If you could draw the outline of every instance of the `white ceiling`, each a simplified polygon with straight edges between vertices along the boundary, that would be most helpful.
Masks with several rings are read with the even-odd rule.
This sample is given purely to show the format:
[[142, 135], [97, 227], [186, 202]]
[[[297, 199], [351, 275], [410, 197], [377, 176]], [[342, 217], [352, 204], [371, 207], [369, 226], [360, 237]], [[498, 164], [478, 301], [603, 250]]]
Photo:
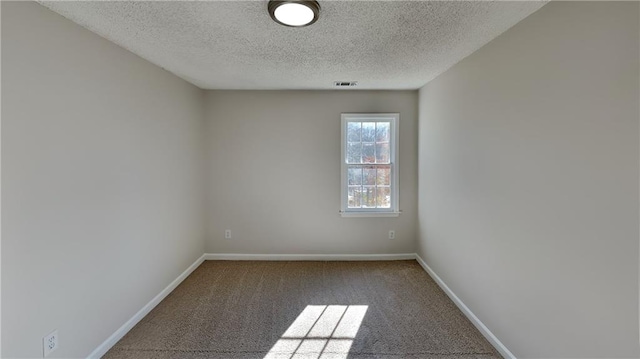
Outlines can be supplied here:
[[358, 81], [357, 89], [417, 89], [512, 26], [544, 5], [543, 1], [492, 2], [478, 1], [319, 1], [322, 7], [319, 21], [305, 29], [284, 27], [272, 21], [267, 11], [267, 0], [253, 1], [138, 1], [41, 1], [43, 5], [159, 66], [204, 89], [334, 89], [333, 81]]

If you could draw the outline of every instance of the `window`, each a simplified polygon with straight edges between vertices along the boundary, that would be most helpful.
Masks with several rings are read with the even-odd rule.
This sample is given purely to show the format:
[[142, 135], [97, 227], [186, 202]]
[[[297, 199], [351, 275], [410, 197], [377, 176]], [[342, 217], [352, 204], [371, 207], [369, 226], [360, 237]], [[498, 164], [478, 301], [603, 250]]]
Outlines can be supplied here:
[[341, 213], [343, 217], [352, 216], [397, 216], [398, 214], [397, 150], [398, 126], [399, 114], [342, 114], [342, 144], [341, 175], [342, 179], [341, 202]]

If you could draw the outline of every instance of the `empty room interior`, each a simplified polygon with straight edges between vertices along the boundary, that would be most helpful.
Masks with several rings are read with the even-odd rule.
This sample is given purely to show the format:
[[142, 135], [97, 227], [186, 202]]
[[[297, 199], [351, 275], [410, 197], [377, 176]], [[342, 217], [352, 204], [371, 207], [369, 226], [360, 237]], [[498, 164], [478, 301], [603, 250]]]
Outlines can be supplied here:
[[0, 356], [4, 358], [367, 359], [499, 359], [640, 358], [640, 2], [634, 1], [395, 1], [251, 0], [243, 1], [1, 1], [1, 233]]

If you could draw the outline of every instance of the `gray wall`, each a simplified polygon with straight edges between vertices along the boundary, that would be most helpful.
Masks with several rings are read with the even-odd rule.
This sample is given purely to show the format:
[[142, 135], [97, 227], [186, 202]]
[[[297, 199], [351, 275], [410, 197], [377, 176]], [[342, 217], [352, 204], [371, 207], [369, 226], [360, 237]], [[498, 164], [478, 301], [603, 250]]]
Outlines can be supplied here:
[[126, 51], [35, 3], [2, 1], [2, 357], [42, 357], [42, 336], [59, 329], [60, 346], [53, 356], [66, 357], [85, 357], [204, 253], [204, 233], [202, 187], [204, 150], [202, 132], [204, 116], [203, 91]]
[[420, 90], [419, 211], [419, 254], [478, 317], [519, 358], [539, 358], [638, 357], [638, 261], [639, 69], [639, 11], [637, 2], [615, 3], [593, 2], [552, 2], [440, 76]]
[[[209, 152], [209, 202], [207, 251], [213, 253], [330, 254], [413, 253], [415, 249], [417, 205], [417, 91], [208, 91], [206, 97]], [[399, 154], [400, 208], [405, 212], [396, 218], [343, 218], [339, 216], [340, 200], [340, 118], [341, 112], [400, 112]], [[233, 239], [224, 239], [224, 229], [231, 229]], [[388, 240], [388, 230], [397, 230], [395, 240]]]

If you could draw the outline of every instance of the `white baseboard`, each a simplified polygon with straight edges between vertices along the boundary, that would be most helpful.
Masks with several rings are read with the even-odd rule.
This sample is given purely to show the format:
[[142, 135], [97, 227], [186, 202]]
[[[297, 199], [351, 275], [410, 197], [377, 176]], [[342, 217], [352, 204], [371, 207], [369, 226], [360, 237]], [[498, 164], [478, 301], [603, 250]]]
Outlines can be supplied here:
[[445, 283], [426, 263], [418, 254], [415, 254], [415, 259], [423, 268], [436, 282], [439, 286], [482, 334], [498, 351], [505, 359], [517, 359], [507, 348], [480, 320]]
[[204, 260], [236, 260], [269, 261], [371, 261], [394, 260], [411, 260], [415, 259], [415, 253], [387, 254], [245, 254], [223, 253], [207, 253]]
[[168, 295], [205, 260], [205, 255], [202, 255], [173, 281], [125, 323], [91, 353], [87, 358], [100, 358], [142, 319]]

